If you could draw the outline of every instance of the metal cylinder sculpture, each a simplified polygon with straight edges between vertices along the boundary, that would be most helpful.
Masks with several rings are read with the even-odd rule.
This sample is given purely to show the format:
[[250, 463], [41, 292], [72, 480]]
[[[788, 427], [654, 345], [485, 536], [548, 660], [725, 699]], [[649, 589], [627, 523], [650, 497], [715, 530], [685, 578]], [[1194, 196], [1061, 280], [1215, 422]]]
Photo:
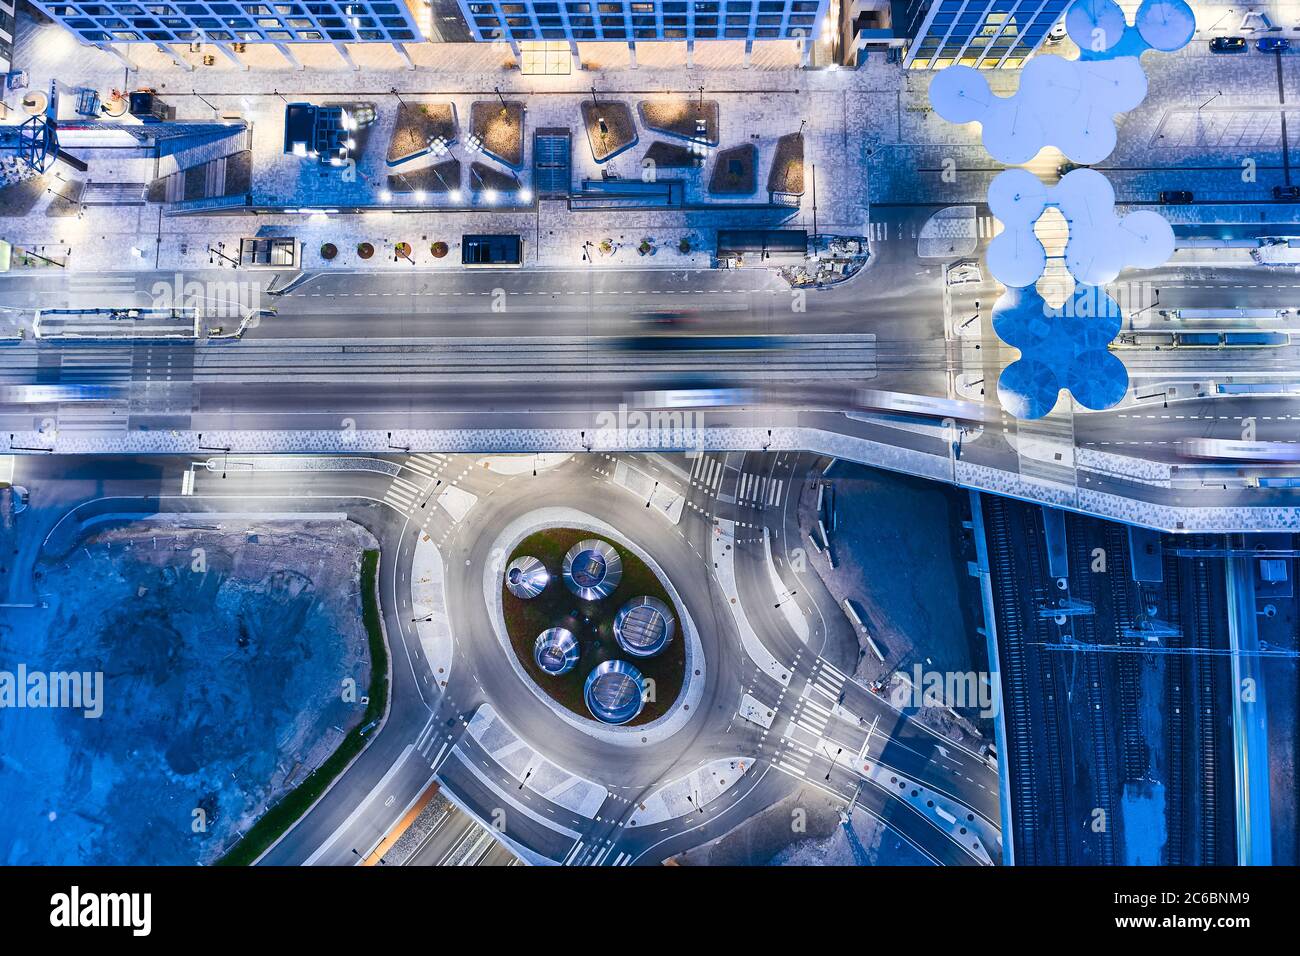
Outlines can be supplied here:
[[644, 706], [644, 682], [641, 674], [632, 664], [621, 660], [608, 660], [596, 666], [587, 677], [584, 688], [584, 697], [588, 710], [597, 720], [609, 724], [624, 724], [638, 716]]
[[538, 667], [548, 675], [557, 676], [568, 673], [577, 665], [580, 655], [580, 649], [574, 634], [567, 629], [558, 627], [545, 630], [537, 637], [534, 647], [534, 659]]
[[635, 657], [646, 658], [659, 654], [672, 640], [675, 624], [672, 613], [664, 602], [652, 596], [641, 596], [631, 600], [620, 609], [613, 622], [613, 632], [618, 645], [628, 654]]
[[505, 584], [511, 594], [520, 599], [532, 599], [542, 592], [549, 582], [549, 573], [538, 558], [531, 556], [519, 556], [512, 560], [506, 569]]
[[586, 539], [574, 545], [566, 554], [563, 560], [562, 573], [565, 584], [574, 594], [587, 601], [600, 600], [612, 594], [621, 579], [622, 569], [622, 559], [611, 543], [597, 539]]

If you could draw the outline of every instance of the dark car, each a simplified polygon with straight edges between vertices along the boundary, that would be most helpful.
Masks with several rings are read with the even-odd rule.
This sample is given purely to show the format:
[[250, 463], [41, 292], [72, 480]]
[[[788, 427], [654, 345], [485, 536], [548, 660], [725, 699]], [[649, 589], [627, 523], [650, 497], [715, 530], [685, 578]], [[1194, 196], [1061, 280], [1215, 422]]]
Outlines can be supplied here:
[[1273, 187], [1273, 196], [1276, 201], [1285, 202], [1296, 202], [1300, 201], [1300, 186], [1296, 185], [1281, 185]]
[[1290, 47], [1289, 39], [1282, 37], [1262, 37], [1257, 42], [1257, 49], [1262, 52], [1275, 52], [1279, 53], [1286, 52]]
[[1193, 202], [1193, 195], [1190, 191], [1182, 190], [1175, 190], [1171, 191], [1161, 191], [1159, 195], [1160, 202], [1166, 204], [1179, 204], [1177, 205], [1189, 204]]
[[1248, 45], [1246, 39], [1242, 37], [1237, 36], [1233, 37], [1215, 37], [1209, 41], [1209, 47], [1212, 53], [1238, 53], [1248, 50]]

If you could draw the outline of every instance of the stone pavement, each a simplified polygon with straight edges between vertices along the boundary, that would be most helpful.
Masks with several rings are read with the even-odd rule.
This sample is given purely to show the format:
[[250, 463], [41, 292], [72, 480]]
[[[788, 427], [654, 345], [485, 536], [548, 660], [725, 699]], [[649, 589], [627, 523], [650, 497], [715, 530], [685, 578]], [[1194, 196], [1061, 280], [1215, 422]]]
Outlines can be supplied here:
[[[219, 113], [238, 114], [250, 123], [254, 204], [315, 208], [315, 212], [202, 218], [164, 215], [160, 207], [79, 205], [68, 210], [51, 191], [24, 217], [0, 217], [0, 238], [79, 270], [188, 269], [222, 264], [208, 246], [221, 242], [229, 253], [241, 237], [291, 235], [303, 241], [303, 268], [460, 268], [460, 235], [477, 232], [519, 233], [525, 240], [525, 266], [584, 266], [584, 244], [610, 239], [614, 252], [589, 256], [593, 267], [708, 267], [716, 229], [736, 225], [779, 225], [812, 230], [812, 183], [793, 210], [570, 210], [566, 203], [532, 203], [502, 194], [493, 205], [469, 191], [468, 172], [463, 172], [460, 202], [424, 197], [436, 209], [329, 215], [320, 209], [382, 203], [389, 174], [421, 167], [420, 160], [389, 168], [385, 156], [400, 98], [409, 102], [451, 101], [456, 107], [461, 140], [452, 150], [466, 168], [472, 160], [502, 168], [464, 147], [471, 103], [500, 95], [526, 105], [523, 186], [529, 186], [533, 129], [557, 125], [573, 129], [573, 180], [598, 179], [606, 170], [627, 179], [641, 178], [641, 156], [654, 140], [673, 140], [641, 127], [637, 146], [603, 166], [595, 163], [581, 130], [578, 107], [595, 86], [600, 98], [629, 104], [665, 93], [696, 96], [700, 87], [721, 104], [721, 148], [752, 142], [758, 148], [758, 192], [746, 201], [766, 202], [766, 178], [779, 136], [804, 128], [808, 166], [816, 165], [817, 223], [822, 233], [866, 234], [867, 158], [860, 135], [869, 116], [892, 111], [901, 72], [875, 63], [862, 70], [803, 71], [785, 44], [759, 45], [749, 70], [730, 43], [702, 44], [690, 69], [678, 44], [651, 44], [638, 48], [638, 70], [617, 58], [621, 44], [584, 46], [591, 68], [565, 76], [526, 76], [507, 68], [491, 44], [421, 44], [410, 47], [420, 69], [409, 71], [391, 47], [353, 48], [360, 71], [347, 69], [332, 48], [308, 48], [300, 58], [316, 57], [310, 70], [238, 69], [224, 58], [188, 73], [150, 47], [129, 51], [139, 69], [128, 76], [113, 56], [79, 45], [60, 28], [23, 21], [15, 57], [37, 91], [56, 76], [64, 87], [94, 87], [106, 99], [113, 89], [153, 88], [181, 120], [209, 120]], [[321, 103], [373, 103], [378, 117], [348, 182], [337, 171], [322, 179], [315, 163], [283, 154], [284, 103], [298, 99]], [[177, 168], [170, 159], [121, 158], [121, 151], [71, 147], [92, 164], [88, 178], [97, 184], [148, 182]], [[702, 170], [665, 173], [686, 180], [687, 201], [704, 202], [710, 162]], [[318, 254], [324, 241], [337, 245], [340, 254], [328, 264]], [[452, 254], [436, 260], [429, 250], [434, 241], [447, 241]], [[354, 251], [361, 241], [376, 246], [374, 258], [363, 260]], [[397, 242], [410, 242], [413, 262], [394, 255]], [[652, 238], [655, 255], [639, 256], [637, 245]], [[60, 112], [69, 119], [74, 97], [66, 95]], [[677, 251], [683, 237], [696, 249], [688, 255]], [[271, 47], [256, 54], [280, 57]]]

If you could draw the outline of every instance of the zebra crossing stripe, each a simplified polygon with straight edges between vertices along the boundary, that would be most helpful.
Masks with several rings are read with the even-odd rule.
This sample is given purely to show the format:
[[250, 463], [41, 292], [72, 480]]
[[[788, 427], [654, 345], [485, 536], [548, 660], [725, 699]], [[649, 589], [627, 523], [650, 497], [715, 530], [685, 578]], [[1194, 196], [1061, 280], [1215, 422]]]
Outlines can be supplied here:
[[400, 488], [394, 486], [390, 486], [385, 493], [385, 500], [391, 500], [402, 505], [403, 509], [407, 508], [414, 503], [414, 496]]
[[781, 493], [783, 489], [784, 479], [778, 479], [773, 485], [769, 497], [768, 504], [774, 506], [779, 503]]

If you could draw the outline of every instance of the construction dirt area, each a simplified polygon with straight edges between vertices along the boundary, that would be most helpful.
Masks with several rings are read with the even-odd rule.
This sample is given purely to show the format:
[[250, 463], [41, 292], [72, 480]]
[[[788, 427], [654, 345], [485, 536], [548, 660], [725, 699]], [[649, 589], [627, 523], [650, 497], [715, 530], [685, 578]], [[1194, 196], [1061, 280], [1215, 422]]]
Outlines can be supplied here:
[[0, 864], [189, 864], [214, 862], [262, 812], [323, 762], [364, 712], [371, 671], [359, 589], [362, 553], [377, 546], [367, 530], [346, 521], [224, 521], [195, 515], [175, 516], [97, 528], [64, 554], [49, 558], [38, 569], [37, 589], [48, 606], [23, 618], [21, 625], [0, 624], [0, 659], [8, 670], [102, 672], [101, 716], [68, 707], [6, 710], [0, 730]]

